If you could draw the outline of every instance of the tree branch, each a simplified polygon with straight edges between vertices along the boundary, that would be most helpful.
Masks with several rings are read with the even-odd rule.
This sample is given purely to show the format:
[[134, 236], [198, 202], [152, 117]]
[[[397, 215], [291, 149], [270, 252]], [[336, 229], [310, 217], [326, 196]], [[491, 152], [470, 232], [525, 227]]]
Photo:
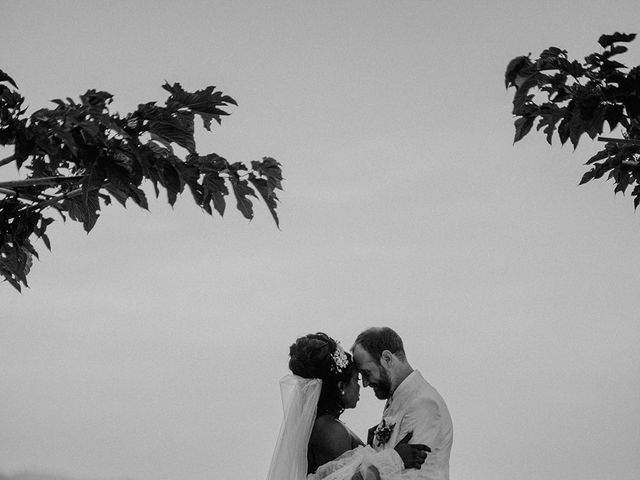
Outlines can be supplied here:
[[4, 187], [13, 188], [26, 187], [40, 185], [54, 185], [66, 181], [70, 181], [77, 180], [83, 178], [82, 174], [77, 176], [59, 177], [45, 177], [33, 178], [22, 180], [16, 180], [4, 182], [0, 182], [0, 188]]
[[598, 141], [603, 142], [610, 142], [627, 144], [640, 146], [640, 139], [619, 139], [607, 137], [598, 137]]
[[10, 163], [14, 161], [15, 161], [15, 154], [13, 154], [1, 160], [0, 161], [0, 166], [2, 166]]
[[28, 211], [38, 210], [58, 203], [63, 200], [68, 198], [72, 198], [78, 196], [82, 194], [82, 188], [78, 188], [69, 192], [67, 192], [61, 195], [51, 198], [47, 200], [31, 206], [26, 209]]

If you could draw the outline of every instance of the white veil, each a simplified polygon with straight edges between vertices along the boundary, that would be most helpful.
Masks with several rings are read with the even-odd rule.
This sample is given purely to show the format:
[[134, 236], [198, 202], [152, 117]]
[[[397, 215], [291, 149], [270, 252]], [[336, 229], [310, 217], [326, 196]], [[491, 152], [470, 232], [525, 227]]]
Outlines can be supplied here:
[[280, 384], [284, 415], [268, 475], [266, 480], [305, 480], [307, 476], [307, 448], [317, 409], [317, 404], [321, 389], [322, 381], [318, 379], [306, 379], [299, 376], [290, 374], [281, 379]]

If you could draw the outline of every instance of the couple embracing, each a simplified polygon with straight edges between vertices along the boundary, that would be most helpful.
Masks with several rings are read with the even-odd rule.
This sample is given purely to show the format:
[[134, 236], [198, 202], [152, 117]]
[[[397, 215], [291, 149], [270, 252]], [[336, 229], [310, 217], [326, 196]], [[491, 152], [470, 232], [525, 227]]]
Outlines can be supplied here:
[[[449, 480], [449, 461], [453, 434], [451, 418], [445, 402], [436, 390], [409, 364], [401, 339], [397, 333], [388, 327], [366, 329], [356, 338], [350, 353], [346, 352], [337, 341], [323, 333], [311, 334], [298, 338], [290, 348], [289, 370], [293, 373], [281, 379], [281, 389], [284, 411], [284, 416], [267, 480]], [[355, 407], [359, 399], [358, 373], [362, 376], [363, 387], [371, 386], [377, 398], [386, 401], [381, 421], [369, 430], [366, 446], [339, 418], [344, 409]]]

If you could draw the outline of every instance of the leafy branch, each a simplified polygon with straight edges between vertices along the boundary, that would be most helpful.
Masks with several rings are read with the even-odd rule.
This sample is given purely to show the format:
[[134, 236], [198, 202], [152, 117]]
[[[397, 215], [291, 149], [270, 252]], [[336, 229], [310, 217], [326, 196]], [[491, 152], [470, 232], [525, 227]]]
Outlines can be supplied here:
[[[569, 140], [575, 149], [583, 135], [606, 143], [603, 149], [586, 161], [590, 168], [583, 176], [579, 184], [603, 177], [606, 173], [615, 184], [614, 193], [625, 193], [630, 186], [636, 210], [640, 202], [640, 66], [629, 68], [613, 58], [629, 50], [624, 44], [633, 41], [637, 34], [616, 33], [598, 38], [602, 51], [588, 55], [582, 62], [568, 59], [567, 51], [556, 47], [550, 47], [542, 52], [539, 58], [532, 60], [529, 55], [516, 57], [508, 65], [505, 75], [506, 88], [514, 87], [513, 110], [515, 130], [514, 143], [525, 137], [535, 124], [537, 132], [542, 130], [549, 145], [556, 134], [562, 145]], [[609, 131], [619, 133], [620, 138], [600, 136], [607, 127]]]
[[[27, 117], [24, 102], [13, 79], [0, 69], [0, 146], [13, 146], [14, 153], [0, 160], [0, 167], [15, 163], [17, 170], [26, 172], [26, 178], [0, 182], [0, 274], [18, 291], [26, 285], [33, 258], [39, 256], [31, 241], [39, 237], [50, 250], [47, 228], [55, 220], [46, 214], [53, 209], [63, 218], [81, 222], [88, 233], [95, 225], [102, 207], [116, 201], [125, 207], [128, 200], [147, 210], [149, 202], [140, 186], [150, 180], [157, 198], [163, 189], [172, 207], [187, 187], [196, 204], [211, 215], [214, 209], [223, 216], [226, 206], [226, 197], [233, 192], [238, 210], [247, 219], [253, 219], [253, 203], [250, 197], [263, 199], [278, 227], [276, 190], [282, 190], [282, 174], [279, 162], [269, 157], [246, 164], [239, 162], [232, 163], [214, 153], [201, 155], [197, 152], [195, 138], [195, 120], [198, 116], [204, 128], [210, 132], [213, 121], [220, 123], [229, 106], [237, 104], [234, 99], [210, 86], [195, 92], [185, 91], [179, 83], [162, 85], [169, 95], [163, 107], [154, 102], [139, 105], [135, 111], [123, 116], [109, 111], [112, 95], [104, 91], [89, 90], [76, 102], [70, 98], [53, 100], [55, 108], [43, 108]], [[183, 159], [174, 149], [175, 144], [187, 152]]]

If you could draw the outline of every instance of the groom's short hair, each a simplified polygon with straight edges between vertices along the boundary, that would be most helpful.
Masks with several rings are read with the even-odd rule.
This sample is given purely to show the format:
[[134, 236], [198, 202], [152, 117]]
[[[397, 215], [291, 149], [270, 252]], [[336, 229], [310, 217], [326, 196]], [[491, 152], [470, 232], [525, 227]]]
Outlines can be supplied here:
[[388, 327], [372, 327], [359, 334], [354, 343], [352, 350], [358, 344], [366, 351], [379, 363], [383, 351], [387, 350], [397, 356], [402, 360], [406, 360], [406, 356], [402, 340], [400, 336], [395, 331]]

